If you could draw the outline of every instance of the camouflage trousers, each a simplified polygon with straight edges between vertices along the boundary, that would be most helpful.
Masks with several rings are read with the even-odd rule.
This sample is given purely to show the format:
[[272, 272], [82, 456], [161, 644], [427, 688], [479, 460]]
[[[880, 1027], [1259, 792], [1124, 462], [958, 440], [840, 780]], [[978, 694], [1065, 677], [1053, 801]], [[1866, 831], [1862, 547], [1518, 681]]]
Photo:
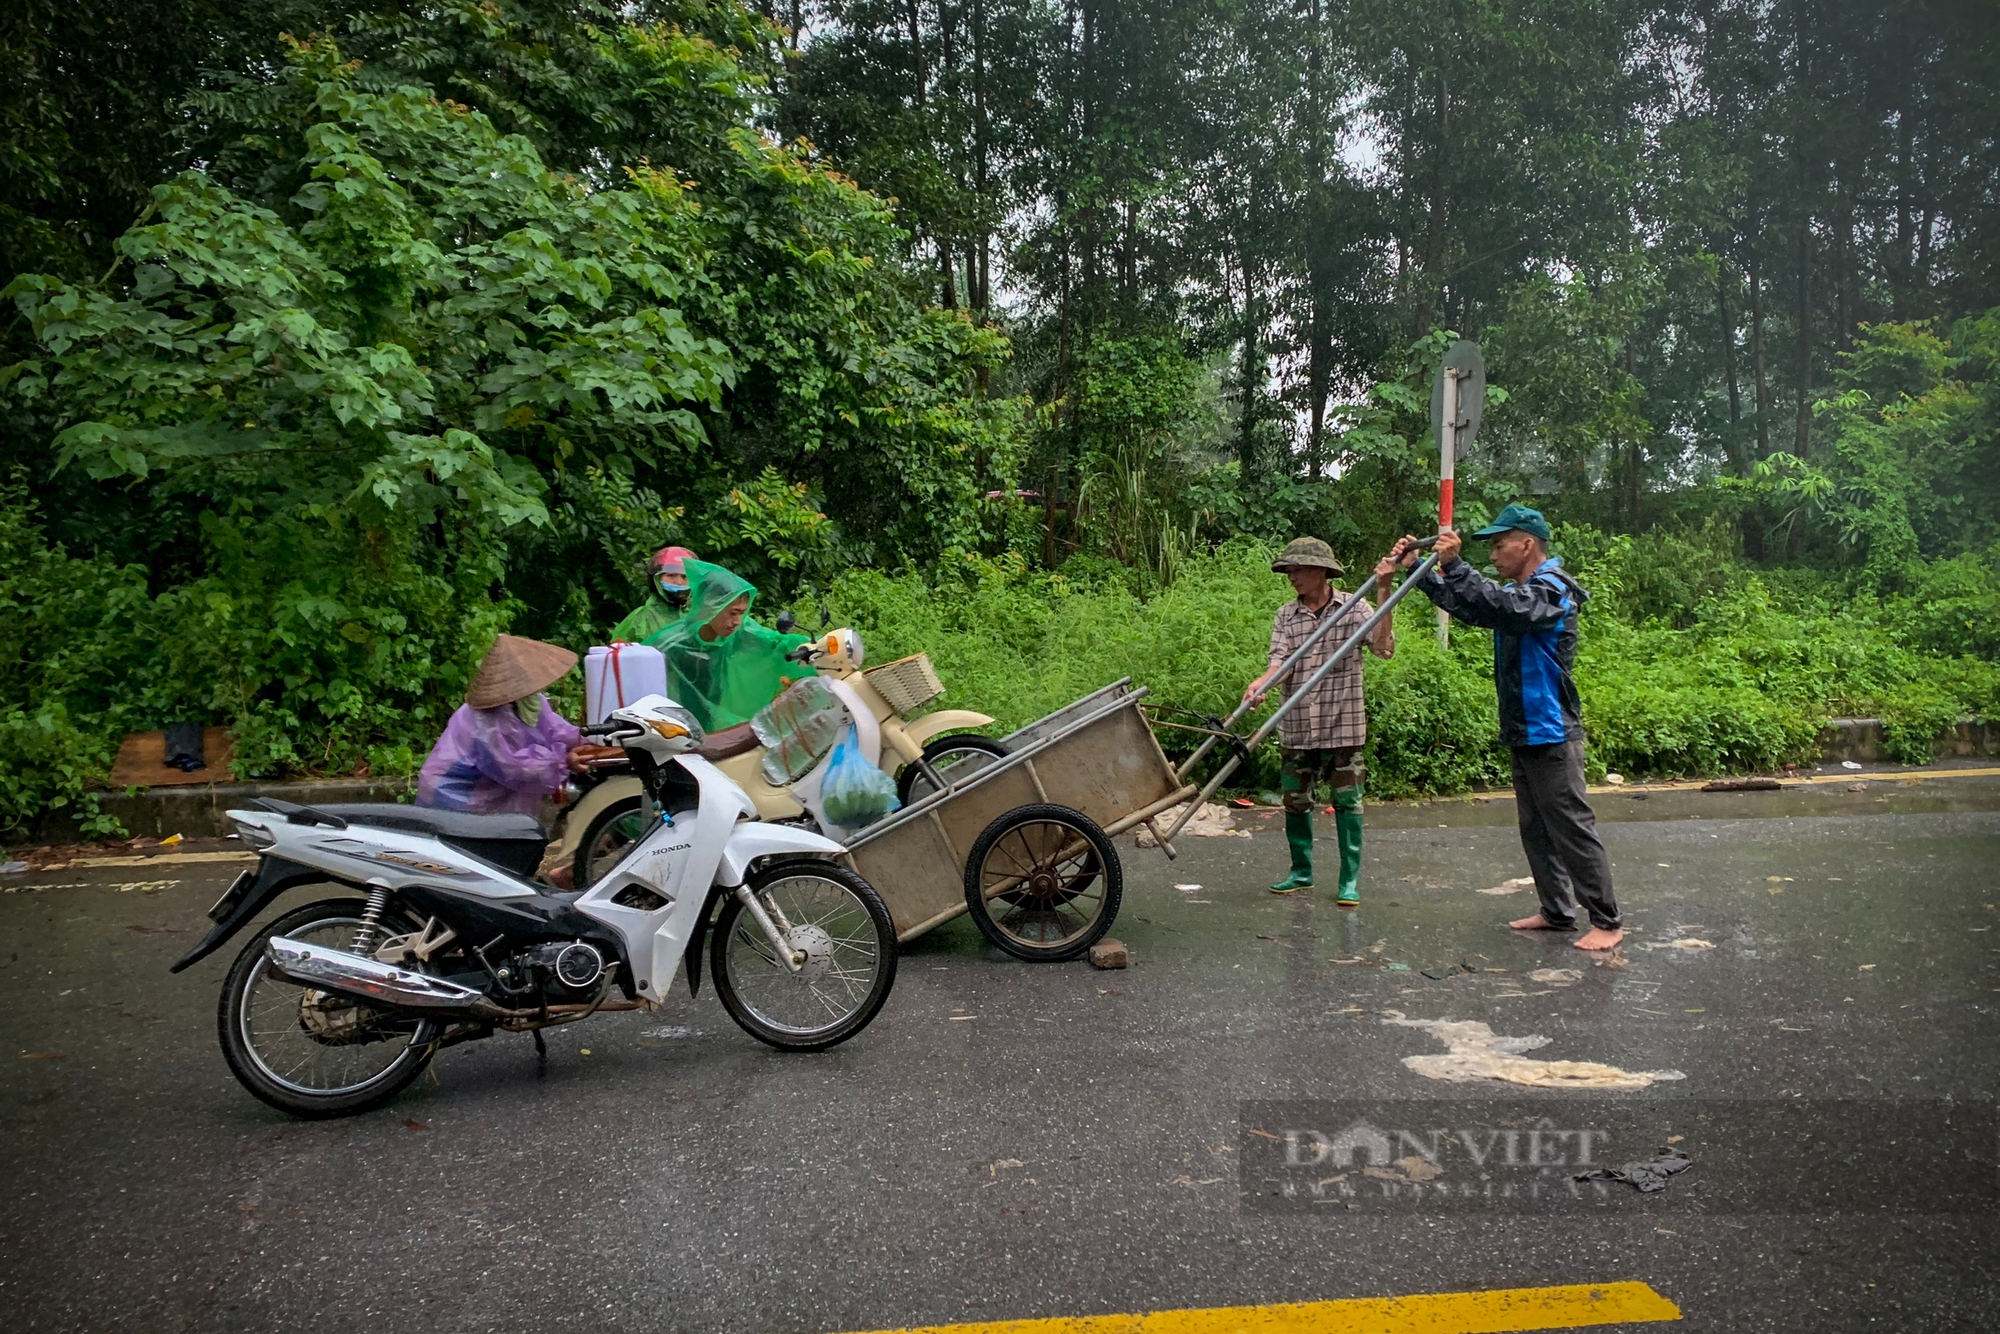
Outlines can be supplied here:
[[1294, 813], [1309, 813], [1314, 806], [1317, 787], [1323, 778], [1331, 786], [1335, 805], [1358, 809], [1365, 778], [1364, 751], [1360, 746], [1322, 749], [1282, 749], [1281, 788], [1285, 810]]

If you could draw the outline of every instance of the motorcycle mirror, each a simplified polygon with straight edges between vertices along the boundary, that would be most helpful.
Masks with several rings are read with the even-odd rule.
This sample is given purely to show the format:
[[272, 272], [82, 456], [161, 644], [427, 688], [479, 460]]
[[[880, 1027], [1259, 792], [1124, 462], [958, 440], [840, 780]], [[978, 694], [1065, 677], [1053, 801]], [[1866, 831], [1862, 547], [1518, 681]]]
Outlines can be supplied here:
[[824, 632], [831, 624], [831, 618], [826, 605], [822, 602], [818, 605], [819, 617], [819, 631]]
[[774, 621], [774, 628], [780, 633], [792, 633], [798, 621], [790, 609], [784, 609], [779, 612]]

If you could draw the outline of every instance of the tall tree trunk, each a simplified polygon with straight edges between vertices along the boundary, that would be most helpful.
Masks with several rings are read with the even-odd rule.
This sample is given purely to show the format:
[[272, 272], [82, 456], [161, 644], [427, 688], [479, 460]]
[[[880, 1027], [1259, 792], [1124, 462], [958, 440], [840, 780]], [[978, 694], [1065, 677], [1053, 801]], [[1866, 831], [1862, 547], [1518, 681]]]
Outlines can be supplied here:
[[1750, 255], [1749, 276], [1751, 307], [1751, 350], [1758, 456], [1760, 460], [1769, 454], [1768, 416], [1769, 398], [1765, 351], [1764, 325], [1765, 317], [1759, 255], [1753, 247]]
[[[1797, 331], [1796, 406], [1794, 453], [1803, 459], [1808, 453], [1810, 439], [1813, 323], [1811, 305], [1811, 247], [1812, 199], [1809, 159], [1804, 140], [1806, 128], [1801, 119], [1794, 122], [1792, 150], [1796, 159], [1799, 214], [1796, 241], [1796, 327]], [[1795, 52], [1795, 86], [1799, 97], [1809, 96], [1811, 90], [1808, 36], [1808, 0], [1794, 0]]]
[[973, 122], [975, 192], [980, 208], [971, 251], [968, 256], [968, 299], [977, 321], [984, 322], [989, 311], [988, 266], [989, 237], [986, 226], [990, 185], [988, 147], [990, 129], [987, 117], [984, 56], [986, 35], [985, 0], [972, 0], [971, 34], [973, 66]]
[[1095, 298], [1101, 285], [1102, 180], [1097, 170], [1098, 98], [1100, 92], [1097, 67], [1098, 15], [1094, 0], [1085, 0], [1082, 9], [1082, 150], [1092, 183], [1091, 192], [1080, 210], [1082, 283], [1086, 295], [1092, 299], [1087, 308], [1092, 315], [1096, 312]]
[[[1628, 530], [1636, 534], [1642, 525], [1642, 499], [1644, 462], [1643, 441], [1635, 434], [1629, 443], [1628, 460]], [[1628, 376], [1634, 383], [1639, 381], [1633, 340], [1628, 338], [1625, 345], [1625, 366]]]
[[1137, 230], [1136, 225], [1137, 201], [1129, 197], [1124, 201], [1119, 260], [1119, 281], [1121, 298], [1127, 303], [1136, 303], [1138, 296]]
[[1927, 202], [1924, 208], [1918, 233], [1913, 286], [1915, 290], [1928, 293], [1930, 286], [1930, 275], [1936, 216], [1935, 204]]
[[1811, 272], [1812, 264], [1810, 213], [1800, 217], [1797, 236], [1797, 293], [1796, 312], [1797, 328], [1796, 407], [1794, 453], [1803, 459], [1809, 450], [1812, 397], [1813, 347], [1813, 325], [1811, 301]]
[[1330, 298], [1327, 247], [1327, 192], [1326, 111], [1323, 85], [1325, 32], [1322, 0], [1311, 0], [1307, 77], [1307, 113], [1309, 132], [1308, 173], [1308, 204], [1305, 241], [1308, 296], [1308, 478], [1318, 481], [1323, 469], [1326, 404], [1329, 396], [1332, 358]]
[[1854, 284], [1856, 267], [1855, 212], [1851, 195], [1843, 188], [1839, 242], [1837, 344], [1841, 351], [1849, 350], [1857, 322]]
[[919, 0], [905, 0], [905, 17], [909, 42], [912, 71], [914, 104], [920, 111], [927, 106], [927, 71], [922, 33]]
[[1915, 265], [1913, 255], [1913, 218], [1911, 204], [1911, 161], [1913, 134], [1912, 119], [1906, 90], [1898, 115], [1897, 183], [1895, 201], [1895, 236], [1894, 257], [1889, 266], [1891, 282], [1891, 318], [1900, 322], [1908, 317]]
[[1257, 475], [1256, 429], [1262, 380], [1261, 369], [1261, 331], [1257, 313], [1256, 284], [1252, 260], [1246, 243], [1239, 247], [1243, 282], [1243, 306], [1240, 425], [1238, 447], [1239, 477], [1247, 487]]
[[1717, 298], [1719, 330], [1723, 345], [1724, 367], [1732, 429], [1729, 444], [1731, 463], [1737, 475], [1742, 476], [1748, 472], [1741, 459], [1741, 443], [1739, 431], [1741, 414], [1741, 396], [1737, 371], [1735, 326], [1731, 317], [1728, 299], [1730, 284], [1727, 260], [1718, 259]]
[[1418, 280], [1422, 287], [1417, 300], [1416, 318], [1410, 331], [1412, 337], [1420, 337], [1432, 323], [1442, 291], [1449, 203], [1446, 173], [1446, 163], [1449, 141], [1449, 95], [1441, 52], [1433, 99], [1436, 141], [1433, 147], [1426, 227]]

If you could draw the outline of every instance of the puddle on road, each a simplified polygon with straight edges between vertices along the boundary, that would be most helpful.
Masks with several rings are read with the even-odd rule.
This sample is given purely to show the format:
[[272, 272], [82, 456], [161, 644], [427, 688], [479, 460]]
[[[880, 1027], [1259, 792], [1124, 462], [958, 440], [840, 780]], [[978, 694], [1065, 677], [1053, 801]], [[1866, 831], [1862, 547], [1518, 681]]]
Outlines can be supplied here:
[[1448, 1053], [1403, 1057], [1405, 1067], [1428, 1078], [1455, 1083], [1489, 1081], [1507, 1082], [1540, 1088], [1635, 1089], [1686, 1078], [1680, 1071], [1631, 1071], [1595, 1062], [1539, 1060], [1520, 1054], [1547, 1046], [1552, 1040], [1543, 1035], [1499, 1036], [1483, 1021], [1413, 1020], [1388, 1010], [1383, 1021], [1386, 1025], [1417, 1028], [1430, 1032], [1449, 1047]]

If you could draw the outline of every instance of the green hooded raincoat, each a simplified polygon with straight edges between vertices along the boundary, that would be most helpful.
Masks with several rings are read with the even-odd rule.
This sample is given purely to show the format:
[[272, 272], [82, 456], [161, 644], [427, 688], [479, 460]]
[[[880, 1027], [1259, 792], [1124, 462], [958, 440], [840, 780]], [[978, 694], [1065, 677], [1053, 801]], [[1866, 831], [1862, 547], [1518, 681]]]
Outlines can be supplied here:
[[809, 666], [785, 661], [785, 654], [810, 640], [807, 636], [781, 634], [746, 616], [737, 630], [722, 639], [705, 640], [699, 632], [739, 597], [754, 604], [757, 590], [730, 570], [690, 558], [684, 564], [691, 590], [688, 612], [644, 641], [666, 656], [669, 697], [691, 711], [706, 731], [713, 732], [747, 722], [791, 681], [815, 674]]

